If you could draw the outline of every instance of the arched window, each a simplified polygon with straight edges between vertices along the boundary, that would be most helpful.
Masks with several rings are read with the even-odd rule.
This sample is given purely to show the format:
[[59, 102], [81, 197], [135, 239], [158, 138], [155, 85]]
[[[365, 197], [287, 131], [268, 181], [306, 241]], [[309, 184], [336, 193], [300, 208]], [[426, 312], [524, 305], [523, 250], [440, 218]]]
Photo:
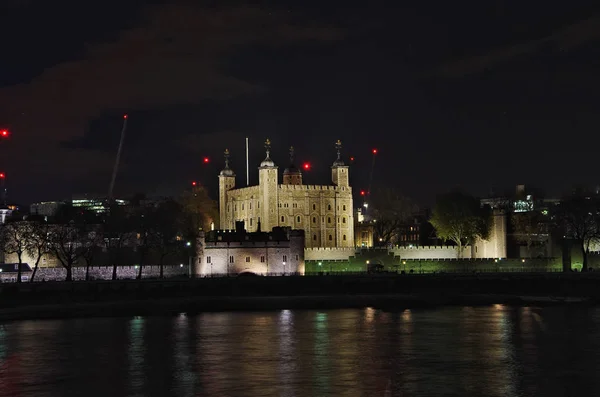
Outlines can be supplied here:
[[301, 221], [301, 217], [299, 216], [297, 216], [297, 222], [300, 223]]
[[346, 223], [346, 219], [344, 216], [342, 219], [342, 223], [346, 224], [344, 223]]
[[315, 233], [313, 236], [313, 240], [316, 241], [317, 240], [317, 236]]
[[316, 210], [316, 206], [314, 203], [312, 206], [313, 210]]
[[343, 241], [346, 241], [346, 235], [343, 235]]
[[328, 219], [328, 223], [331, 223], [331, 217], [326, 218]]
[[313, 223], [316, 223], [316, 217], [313, 217], [312, 220]]
[[328, 205], [328, 210], [331, 210], [331, 205]]
[[331, 240], [332, 242], [332, 235], [329, 235], [328, 237], [330, 242]]
[[346, 209], [346, 205], [343, 205], [342, 208], [344, 212]]
[[283, 216], [281, 216], [281, 221], [282, 223], [285, 222], [285, 217]]

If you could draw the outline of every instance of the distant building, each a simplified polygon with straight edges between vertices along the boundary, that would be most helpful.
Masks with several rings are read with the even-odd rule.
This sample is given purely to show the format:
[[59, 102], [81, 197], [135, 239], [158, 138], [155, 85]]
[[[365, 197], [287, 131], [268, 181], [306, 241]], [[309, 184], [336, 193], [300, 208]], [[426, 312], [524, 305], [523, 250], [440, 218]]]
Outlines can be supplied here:
[[34, 215], [38, 215], [42, 216], [49, 217], [55, 216], [60, 208], [66, 204], [62, 201], [47, 201], [45, 202], [33, 203], [30, 207], [30, 214]]
[[259, 227], [259, 231], [253, 232], [246, 232], [243, 221], [237, 221], [235, 230], [214, 230], [201, 234], [197, 242], [197, 252], [198, 256], [194, 273], [198, 276], [249, 273], [264, 275], [269, 273], [284, 274], [297, 273], [304, 274], [304, 231], [281, 227], [274, 227], [271, 232], [261, 232]]
[[[97, 197], [85, 195], [81, 195], [77, 196], [74, 196], [71, 202], [73, 207], [79, 207], [84, 209], [90, 211], [98, 213], [106, 213], [109, 209], [108, 198], [104, 197]], [[124, 206], [129, 204], [128, 201], [121, 199], [114, 199], [113, 201], [118, 205], [122, 205]]]
[[12, 208], [11, 210], [8, 206], [3, 206], [1, 207], [0, 208], [0, 224], [4, 223], [8, 217], [9, 218], [12, 214], [13, 212]]

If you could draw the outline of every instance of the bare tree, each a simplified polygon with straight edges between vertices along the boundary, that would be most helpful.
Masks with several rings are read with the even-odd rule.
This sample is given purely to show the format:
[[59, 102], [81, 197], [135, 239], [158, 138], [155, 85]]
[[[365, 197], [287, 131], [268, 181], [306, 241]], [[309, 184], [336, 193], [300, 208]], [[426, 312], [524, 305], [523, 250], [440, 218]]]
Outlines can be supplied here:
[[117, 269], [122, 259], [124, 249], [132, 244], [133, 238], [133, 227], [131, 219], [122, 207], [118, 205], [112, 205], [107, 215], [104, 220], [103, 227], [103, 232], [104, 242], [113, 266], [112, 280], [117, 280]]
[[85, 273], [85, 280], [90, 281], [90, 269], [94, 262], [104, 242], [104, 238], [101, 226], [99, 225], [86, 225], [82, 231], [81, 244], [82, 251], [81, 256], [85, 263], [86, 268]]
[[50, 251], [54, 254], [66, 271], [66, 281], [73, 281], [72, 274], [74, 265], [79, 261], [85, 251], [82, 244], [86, 231], [73, 222], [66, 224], [56, 224], [51, 226], [50, 241]]
[[39, 266], [39, 264], [44, 255], [50, 252], [50, 226], [44, 221], [31, 221], [29, 232], [27, 247], [27, 252], [35, 261], [32, 274], [29, 282], [33, 282], [37, 273]]
[[28, 246], [28, 240], [30, 233], [30, 223], [26, 221], [10, 221], [5, 223], [2, 229], [2, 244], [4, 247], [4, 252], [7, 254], [15, 254], [17, 259], [17, 283], [21, 283], [22, 279], [23, 255], [26, 254]]
[[378, 189], [374, 194], [370, 201], [368, 210], [371, 214], [371, 218], [373, 221], [375, 245], [385, 246], [394, 242], [397, 238], [400, 228], [417, 213], [418, 209], [417, 205], [410, 199], [393, 189]]
[[588, 259], [590, 248], [592, 244], [600, 241], [600, 197], [595, 195], [577, 194], [562, 201], [557, 210], [557, 217], [558, 225], [562, 230], [564, 236], [572, 239], [579, 244], [582, 255], [582, 271], [588, 271]]
[[160, 278], [164, 278], [164, 264], [167, 257], [174, 255], [180, 252], [184, 249], [185, 245], [181, 231], [182, 208], [176, 201], [167, 201], [159, 206], [156, 210], [154, 216], [152, 239], [152, 247], [157, 254], [159, 259], [160, 273]]

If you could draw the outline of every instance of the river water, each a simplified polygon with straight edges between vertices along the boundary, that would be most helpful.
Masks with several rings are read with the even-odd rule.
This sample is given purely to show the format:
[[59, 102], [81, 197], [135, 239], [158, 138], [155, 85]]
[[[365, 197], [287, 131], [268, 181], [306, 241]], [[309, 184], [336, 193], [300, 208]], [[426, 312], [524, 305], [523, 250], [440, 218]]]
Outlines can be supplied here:
[[278, 396], [282, 397], [357, 396], [503, 396], [600, 396], [600, 390], [600, 309], [566, 307], [538, 308], [491, 307], [451, 307], [432, 310], [409, 310], [393, 313], [373, 309], [317, 311], [289, 311], [250, 313], [215, 313], [190, 316], [80, 319], [13, 322], [0, 325], [0, 396], [182, 396]]

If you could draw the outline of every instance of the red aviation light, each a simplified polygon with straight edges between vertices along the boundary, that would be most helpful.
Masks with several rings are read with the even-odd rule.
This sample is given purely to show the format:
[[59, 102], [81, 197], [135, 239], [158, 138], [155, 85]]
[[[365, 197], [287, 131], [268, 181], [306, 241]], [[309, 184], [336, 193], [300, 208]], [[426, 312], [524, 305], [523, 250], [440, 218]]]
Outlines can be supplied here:
[[9, 131], [5, 129], [1, 130], [0, 131], [0, 137], [5, 138], [7, 138], [9, 135]]
[[5, 173], [0, 173], [0, 179], [4, 179], [5, 177]]
[[378, 150], [377, 149], [373, 149], [372, 152], [374, 155], [378, 153]]
[[128, 119], [128, 115], [126, 114], [124, 114], [123, 117], [123, 119]]
[[303, 169], [306, 170], [310, 170], [311, 166], [310, 163], [304, 163], [303, 165]]
[[208, 157], [204, 157], [203, 159], [203, 163], [208, 164], [210, 161]]
[[195, 181], [193, 181], [192, 184], [192, 186], [197, 186], [197, 182]]
[[365, 196], [365, 191], [363, 190], [361, 190], [360, 193], [361, 196]]

